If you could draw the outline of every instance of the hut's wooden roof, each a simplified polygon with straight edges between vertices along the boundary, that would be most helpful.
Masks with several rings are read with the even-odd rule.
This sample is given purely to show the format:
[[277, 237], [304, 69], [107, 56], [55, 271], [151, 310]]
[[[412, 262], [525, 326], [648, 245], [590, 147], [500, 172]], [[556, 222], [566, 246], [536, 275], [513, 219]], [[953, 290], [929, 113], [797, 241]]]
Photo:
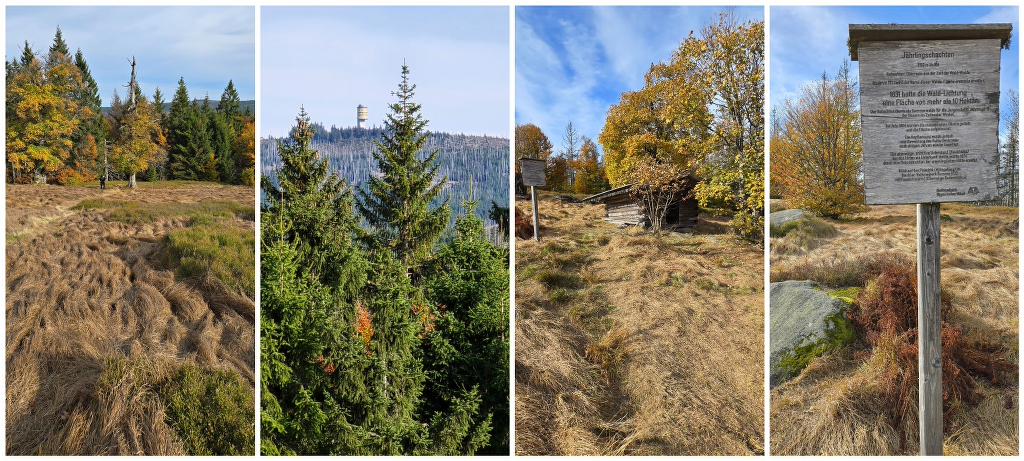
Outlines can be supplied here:
[[626, 185], [596, 194], [581, 200], [584, 203], [602, 203], [609, 198], [624, 194], [629, 193], [635, 183], [631, 183]]
[[[629, 193], [631, 189], [636, 183], [633, 183], [611, 189], [582, 199], [581, 202], [586, 203], [602, 203], [610, 198]], [[685, 171], [683, 174], [684, 180], [689, 183], [689, 187], [693, 187], [694, 184], [696, 184], [697, 178], [692, 171]]]

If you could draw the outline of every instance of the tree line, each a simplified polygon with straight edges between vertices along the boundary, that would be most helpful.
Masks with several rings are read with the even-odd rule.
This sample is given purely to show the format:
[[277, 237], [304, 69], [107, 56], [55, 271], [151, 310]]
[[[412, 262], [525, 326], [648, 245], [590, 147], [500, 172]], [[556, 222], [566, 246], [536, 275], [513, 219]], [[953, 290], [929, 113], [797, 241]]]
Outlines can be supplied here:
[[151, 98], [145, 95], [135, 80], [135, 59], [131, 60], [132, 69], [123, 100], [115, 89], [109, 111], [104, 114], [97, 84], [80, 49], [72, 56], [58, 26], [52, 44], [45, 55], [37, 56], [26, 40], [21, 56], [6, 62], [6, 158], [8, 169], [7, 181], [14, 183], [51, 183], [77, 185], [107, 177], [128, 179], [132, 187], [138, 174], [148, 181], [167, 179], [201, 180], [253, 185], [255, 180], [255, 135], [254, 116], [248, 108], [243, 113], [237, 92], [230, 80], [215, 108], [207, 96], [201, 101], [189, 98], [184, 79], [180, 79], [168, 113], [163, 112], [164, 96], [157, 87]]
[[[692, 32], [673, 53], [669, 61], [652, 64], [645, 76], [645, 86], [635, 91], [624, 92], [617, 103], [609, 108], [603, 128], [597, 140], [603, 148], [603, 165], [596, 154], [596, 145], [567, 125], [561, 154], [553, 160], [548, 156], [549, 186], [565, 190], [568, 183], [574, 191], [596, 192], [606, 184], [612, 187], [676, 179], [687, 173], [693, 173], [699, 181], [693, 192], [701, 205], [733, 212], [733, 226], [738, 235], [758, 243], [763, 236], [764, 192], [764, 21], [738, 22], [729, 12], [703, 26], [697, 35]], [[541, 158], [551, 151], [551, 143], [538, 127], [523, 124], [516, 129], [517, 155]]]
[[[798, 98], [788, 99], [772, 110], [771, 167], [771, 194], [773, 198], [785, 199], [788, 206], [808, 210], [819, 216], [835, 218], [862, 210], [866, 206], [862, 170], [862, 141], [857, 83], [850, 75], [849, 63], [845, 61], [833, 77], [824, 72], [819, 80], [802, 86]], [[1000, 115], [1003, 121], [996, 161], [997, 173], [997, 197], [986, 203], [1016, 207], [1019, 203], [1019, 96], [1012, 88], [1007, 94], [1010, 110]]]
[[468, 211], [457, 218], [454, 237], [442, 243], [440, 237], [448, 226], [451, 209], [445, 194], [447, 178], [439, 174], [438, 149], [427, 149], [428, 134], [404, 65], [401, 82], [372, 156], [378, 171], [355, 187], [331, 170], [326, 159], [312, 147], [315, 129], [302, 109], [289, 138], [277, 141], [280, 163], [275, 180], [265, 175], [260, 179], [265, 198], [261, 211], [261, 452], [266, 455], [292, 454], [373, 455], [424, 454], [509, 454], [509, 251], [486, 241], [482, 221], [472, 213], [475, 203], [464, 204]]

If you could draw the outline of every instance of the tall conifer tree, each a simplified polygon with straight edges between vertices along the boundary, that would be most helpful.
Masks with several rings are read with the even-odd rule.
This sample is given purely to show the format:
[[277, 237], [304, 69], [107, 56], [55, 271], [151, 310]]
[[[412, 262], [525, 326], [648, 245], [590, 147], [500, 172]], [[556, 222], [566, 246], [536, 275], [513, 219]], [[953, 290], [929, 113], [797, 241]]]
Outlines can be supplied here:
[[473, 214], [474, 202], [465, 202], [466, 213], [457, 219], [455, 237], [440, 247], [425, 271], [425, 292], [432, 305], [446, 307], [436, 313], [432, 331], [426, 335], [423, 344], [426, 381], [422, 408], [428, 413], [445, 413], [451, 415], [463, 415], [461, 428], [463, 446], [476, 445], [474, 450], [484, 454], [509, 454], [509, 268], [508, 250], [496, 247], [488, 241], [484, 234], [483, 222]]
[[75, 144], [70, 161], [72, 167], [76, 169], [81, 178], [86, 181], [94, 180], [102, 168], [98, 155], [98, 150], [108, 137], [107, 127], [102, 110], [102, 100], [100, 96], [98, 86], [85, 59], [81, 49], [77, 49], [74, 58], [74, 63], [80, 73], [82, 83], [74, 97], [81, 107], [88, 108], [91, 114], [85, 116], [75, 136]]
[[309, 147], [313, 133], [304, 109], [290, 139], [279, 144], [282, 162], [277, 185], [264, 176], [262, 184], [268, 202], [262, 211], [263, 233], [261, 352], [263, 454], [410, 454], [423, 447], [427, 432], [415, 419], [415, 408], [422, 384], [422, 374], [413, 350], [388, 347], [394, 334], [414, 338], [417, 333], [409, 319], [409, 284], [402, 267], [387, 253], [376, 253], [369, 262], [353, 242], [356, 226], [350, 190], [336, 174], [329, 174], [326, 160]]
[[153, 102], [156, 112], [162, 117], [164, 112], [163, 108], [164, 102], [165, 104], [164, 97], [158, 86], [157, 88], [156, 86], [153, 97]]
[[171, 179], [197, 179], [195, 165], [195, 160], [189, 151], [190, 135], [189, 126], [198, 122], [192, 119], [190, 100], [184, 79], [180, 76], [177, 89], [174, 95], [167, 115], [161, 119], [161, 124], [166, 134], [168, 149], [168, 172]]
[[21, 66], [26, 66], [30, 64], [35, 57], [34, 53], [31, 48], [31, 47], [26, 39], [23, 46], [22, 53], [20, 58], [20, 62]]
[[227, 122], [231, 124], [236, 133], [241, 131], [241, 121], [236, 118], [241, 115], [240, 102], [239, 97], [231, 79], [222, 94], [217, 108], [217, 112], [222, 115]]
[[382, 177], [370, 176], [358, 193], [356, 205], [359, 212], [370, 226], [368, 239], [376, 249], [389, 249], [407, 268], [414, 268], [424, 260], [449, 221], [451, 211], [446, 196], [439, 206], [431, 208], [432, 203], [444, 189], [447, 178], [438, 179], [436, 174], [438, 150], [428, 153], [421, 160], [419, 153], [431, 133], [424, 131], [428, 121], [419, 113], [421, 105], [411, 102], [416, 86], [409, 83], [409, 67], [402, 64], [402, 80], [396, 93], [399, 101], [390, 105], [381, 140], [375, 142], [376, 149], [373, 154]]
[[62, 36], [62, 32], [58, 25], [56, 30], [54, 40], [48, 51], [46, 62], [46, 67], [51, 67], [70, 57], [70, 52], [68, 47]]

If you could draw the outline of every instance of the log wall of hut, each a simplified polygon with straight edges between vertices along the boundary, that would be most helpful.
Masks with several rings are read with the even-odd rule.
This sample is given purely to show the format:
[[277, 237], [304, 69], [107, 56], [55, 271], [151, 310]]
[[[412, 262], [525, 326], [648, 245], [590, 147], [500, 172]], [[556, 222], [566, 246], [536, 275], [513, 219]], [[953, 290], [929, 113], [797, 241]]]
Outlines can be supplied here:
[[[607, 195], [592, 201], [592, 203], [604, 203], [606, 208], [605, 220], [616, 225], [649, 225], [649, 220], [635, 199], [627, 192], [611, 195]], [[697, 227], [699, 210], [697, 200], [691, 197], [679, 200], [669, 207], [666, 211], [664, 226], [667, 230], [684, 231], [692, 231]], [[680, 193], [681, 197], [685, 193]]]
[[616, 196], [608, 197], [605, 201], [606, 213], [605, 220], [617, 225], [637, 225], [646, 219], [639, 206], [633, 198], [628, 194], [621, 194]]
[[[630, 194], [633, 184], [629, 184], [593, 195], [582, 200], [585, 203], [605, 203], [606, 211], [605, 220], [617, 225], [649, 225], [650, 221], [636, 199]], [[692, 191], [699, 180], [690, 173], [686, 173], [682, 189], [678, 193], [676, 200], [667, 210], [663, 225], [666, 230], [683, 231], [694, 231], [698, 224], [699, 209], [697, 200], [692, 196]]]
[[678, 230], [686, 230], [691, 231], [697, 228], [698, 222], [699, 209], [697, 200], [691, 197], [691, 198], [680, 200], [677, 204], [677, 219], [674, 228]]

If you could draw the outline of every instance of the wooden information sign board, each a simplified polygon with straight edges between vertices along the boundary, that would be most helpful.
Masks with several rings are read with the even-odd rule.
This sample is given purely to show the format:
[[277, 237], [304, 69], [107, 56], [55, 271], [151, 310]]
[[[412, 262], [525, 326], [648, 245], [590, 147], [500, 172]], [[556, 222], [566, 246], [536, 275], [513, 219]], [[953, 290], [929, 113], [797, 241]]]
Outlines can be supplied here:
[[996, 195], [997, 184], [1000, 50], [1008, 44], [1012, 27], [1008, 24], [935, 25], [851, 24], [849, 44], [852, 59], [860, 62], [861, 118], [865, 193], [867, 205], [917, 203], [917, 234], [919, 426], [921, 455], [941, 455], [943, 442], [940, 271], [941, 248], [940, 209], [942, 202], [987, 200]]
[[998, 39], [975, 40], [936, 40], [864, 42], [859, 48], [865, 196], [867, 204], [903, 204], [986, 200], [996, 195], [996, 181], [998, 149], [1000, 44]]
[[535, 187], [542, 187], [546, 185], [546, 172], [545, 174], [546, 161], [539, 159], [525, 158], [520, 158], [520, 169], [523, 181], [523, 185], [530, 186], [531, 192], [534, 234], [534, 240], [539, 242], [539, 226], [538, 203]]
[[930, 25], [926, 24], [851, 24], [849, 45], [852, 59], [860, 62], [861, 113], [863, 140], [863, 169], [867, 204], [925, 203], [984, 200], [996, 195], [996, 171], [998, 144], [1000, 50], [1010, 39], [1011, 24]]
[[524, 186], [533, 186], [542, 187], [546, 186], [546, 179], [545, 170], [546, 162], [540, 159], [524, 158], [520, 158], [520, 169], [522, 176]]

